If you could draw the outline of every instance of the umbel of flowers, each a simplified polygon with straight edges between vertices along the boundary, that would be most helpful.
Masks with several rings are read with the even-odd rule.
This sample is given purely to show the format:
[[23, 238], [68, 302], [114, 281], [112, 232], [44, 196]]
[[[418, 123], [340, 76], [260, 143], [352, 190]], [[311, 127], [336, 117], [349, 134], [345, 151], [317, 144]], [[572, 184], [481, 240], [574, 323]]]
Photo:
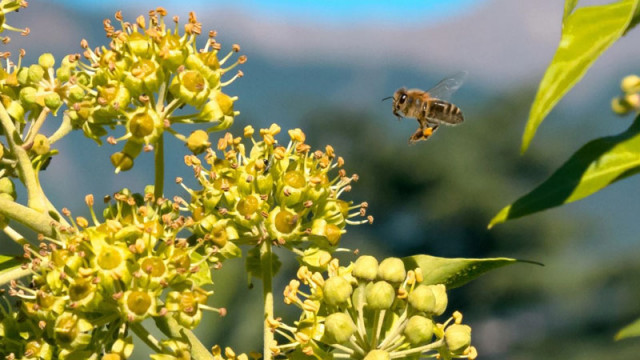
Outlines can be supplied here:
[[[475, 348], [471, 345], [471, 327], [462, 323], [462, 315], [457, 311], [448, 319], [441, 323], [436, 319], [446, 311], [448, 300], [445, 285], [421, 285], [422, 277], [420, 269], [406, 271], [402, 260], [395, 258], [387, 258], [380, 263], [372, 256], [362, 256], [347, 267], [340, 267], [337, 259], [332, 260], [328, 268], [326, 279], [320, 272], [313, 272], [303, 265], [298, 272], [298, 280], [292, 280], [284, 291], [285, 303], [298, 306], [303, 313], [294, 327], [275, 321], [272, 327], [287, 339], [281, 345], [273, 344], [272, 351], [276, 354], [286, 354], [289, 358], [350, 359], [382, 360], [397, 359], [418, 359], [437, 356], [441, 359], [465, 358], [474, 359], [478, 356]], [[308, 293], [300, 289], [302, 283], [308, 287]]]
[[314, 268], [325, 268], [331, 258], [331, 253], [337, 249], [346, 225], [373, 222], [373, 217], [366, 217], [367, 203], [354, 204], [339, 198], [351, 189], [351, 183], [358, 179], [356, 175], [348, 176], [343, 168], [344, 160], [336, 154], [331, 146], [313, 152], [305, 140], [305, 134], [299, 129], [288, 130], [290, 140], [286, 146], [279, 145], [275, 138], [281, 128], [274, 123], [270, 128], [260, 130], [261, 141], [254, 140], [254, 129], [248, 125], [244, 130], [244, 137], [250, 140], [250, 148], [246, 147], [241, 137], [234, 137], [229, 133], [219, 140], [216, 151], [207, 148], [204, 163], [195, 156], [186, 156], [185, 161], [193, 170], [201, 188], [191, 189], [184, 185], [192, 199], [183, 202], [184, 210], [193, 212], [193, 232], [228, 253], [233, 253], [238, 244], [256, 245], [265, 240], [287, 248], [299, 255], [304, 263]]
[[[172, 125], [179, 123], [211, 123], [208, 132], [226, 129], [230, 126], [238, 112], [232, 108], [236, 98], [223, 93], [221, 89], [243, 75], [241, 71], [226, 80], [221, 79], [237, 65], [246, 62], [246, 56], [240, 56], [235, 63], [225, 67], [231, 56], [240, 50], [239, 45], [233, 45], [231, 51], [221, 58], [217, 55], [222, 46], [215, 41], [216, 31], [210, 31], [205, 46], [199, 49], [195, 41], [202, 31], [201, 23], [197, 21], [195, 13], [191, 13], [182, 35], [178, 26], [178, 17], [172, 18], [175, 28], [165, 23], [166, 11], [162, 8], [149, 12], [148, 20], [141, 16], [133, 23], [125, 22], [119, 11], [115, 17], [121, 28], [117, 29], [106, 19], [103, 24], [107, 37], [111, 39], [109, 46], [91, 50], [87, 42], [83, 40], [84, 56], [90, 63], [74, 62], [70, 72], [87, 94], [70, 103], [68, 115], [74, 127], [83, 129], [86, 135], [98, 141], [111, 127], [124, 126], [126, 134], [117, 138], [111, 136], [106, 140], [112, 144], [126, 140], [123, 150], [112, 155], [111, 160], [118, 171], [130, 169], [136, 156], [143, 150], [150, 151], [160, 143], [164, 130], [186, 142], [186, 137], [173, 130]], [[178, 109], [186, 105], [194, 109], [191, 113], [172, 114]]]
[[[114, 195], [114, 201], [104, 210], [104, 221], [99, 222], [93, 211], [93, 196], [87, 196], [86, 201], [91, 211], [93, 226], [83, 217], [72, 218], [66, 210], [73, 226], [61, 229], [57, 238], [41, 238], [41, 247], [35, 250], [25, 245], [33, 276], [29, 287], [13, 281], [9, 293], [21, 299], [21, 313], [30, 323], [22, 349], [14, 349], [15, 354], [24, 354], [28, 358], [88, 358], [92, 354], [118, 354], [108, 359], [126, 359], [132, 351], [131, 337], [127, 334], [132, 331], [145, 340], [144, 329], [139, 322], [151, 317], [172, 317], [182, 326], [192, 329], [202, 320], [202, 310], [212, 310], [224, 314], [226, 310], [211, 308], [205, 304], [212, 291], [206, 290], [206, 286], [212, 284], [208, 260], [213, 254], [213, 248], [203, 246], [203, 240], [194, 241], [179, 237], [179, 233], [185, 229], [189, 219], [179, 215], [177, 205], [165, 199], [155, 200], [151, 186], [144, 196], [124, 190]], [[155, 344], [157, 352], [173, 356], [184, 348], [170, 342]]]

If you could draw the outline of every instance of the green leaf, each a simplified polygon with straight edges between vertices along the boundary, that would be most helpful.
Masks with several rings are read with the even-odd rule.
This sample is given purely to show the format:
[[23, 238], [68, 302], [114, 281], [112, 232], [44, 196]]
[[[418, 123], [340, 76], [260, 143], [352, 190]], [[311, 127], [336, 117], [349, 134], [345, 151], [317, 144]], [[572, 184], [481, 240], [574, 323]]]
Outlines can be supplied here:
[[20, 257], [0, 255], [0, 286], [3, 286], [11, 281], [27, 275], [31, 272], [29, 269], [21, 269], [22, 261]]
[[640, 336], [640, 319], [637, 319], [637, 320], [621, 329], [615, 336], [615, 340], [619, 340], [632, 337], [636, 337]]
[[524, 260], [520, 260], [509, 258], [493, 258], [477, 259], [455, 258], [443, 258], [426, 255], [414, 255], [402, 259], [408, 269], [412, 269], [420, 267], [422, 271], [424, 279], [422, 283], [427, 285], [440, 284], [444, 284], [449, 289], [459, 287], [476, 278], [488, 271], [519, 262], [530, 263], [541, 265], [540, 263]]
[[586, 144], [542, 184], [510, 205], [502, 209], [490, 222], [489, 228], [503, 222], [584, 198], [598, 191], [615, 182], [632, 175], [640, 171], [640, 117], [638, 117], [630, 128], [620, 135], [600, 138]]
[[[544, 118], [564, 95], [580, 80], [595, 60], [611, 45], [622, 36], [630, 24], [638, 4], [639, 0], [622, 0], [611, 4], [583, 7], [569, 13], [564, 20], [560, 44], [541, 82], [530, 112], [529, 118], [523, 136], [521, 151], [525, 152]], [[565, 3], [565, 15], [568, 8], [575, 6], [575, 2], [570, 4]]]
[[565, 0], [565, 2], [563, 20], [567, 18], [573, 11], [577, 5], [577, 4], [579, 0]]

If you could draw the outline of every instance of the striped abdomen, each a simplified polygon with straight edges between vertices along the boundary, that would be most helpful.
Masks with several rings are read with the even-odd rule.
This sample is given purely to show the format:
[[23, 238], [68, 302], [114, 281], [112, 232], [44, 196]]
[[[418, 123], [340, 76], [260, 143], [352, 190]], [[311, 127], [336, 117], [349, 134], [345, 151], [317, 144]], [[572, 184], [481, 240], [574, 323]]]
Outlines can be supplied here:
[[423, 102], [421, 108], [420, 118], [433, 122], [455, 125], [461, 123], [464, 119], [461, 110], [455, 105], [448, 102], [433, 98], [430, 98]]

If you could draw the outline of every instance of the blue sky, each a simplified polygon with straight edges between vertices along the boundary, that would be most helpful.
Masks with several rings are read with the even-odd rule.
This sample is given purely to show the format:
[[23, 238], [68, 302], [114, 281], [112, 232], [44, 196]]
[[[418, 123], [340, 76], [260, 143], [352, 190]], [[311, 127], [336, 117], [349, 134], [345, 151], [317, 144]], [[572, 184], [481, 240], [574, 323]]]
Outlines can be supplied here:
[[261, 14], [270, 18], [284, 18], [308, 21], [316, 21], [347, 24], [357, 22], [361, 19], [369, 22], [373, 20], [383, 23], [399, 24], [435, 23], [464, 12], [487, 0], [407, 0], [401, 1], [347, 0], [306, 1], [294, 0], [274, 0], [270, 1], [248, 0], [237, 0], [229, 2], [198, 0], [193, 0], [186, 2], [182, 0], [146, 0], [133, 2], [125, 0], [101, 1], [71, 0], [56, 0], [85, 11], [111, 11], [115, 8], [129, 8], [133, 6], [144, 8], [152, 8], [159, 5], [172, 8], [187, 6], [191, 9], [198, 11], [207, 8], [236, 8], [249, 11], [253, 14]]

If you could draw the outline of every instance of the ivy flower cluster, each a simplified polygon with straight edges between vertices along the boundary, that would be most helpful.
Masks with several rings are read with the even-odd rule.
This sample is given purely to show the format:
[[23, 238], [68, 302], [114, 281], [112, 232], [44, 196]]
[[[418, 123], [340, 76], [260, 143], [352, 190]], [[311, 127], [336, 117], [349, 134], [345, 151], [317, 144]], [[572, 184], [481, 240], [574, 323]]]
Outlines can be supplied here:
[[[120, 11], [115, 16], [122, 29], [116, 29], [108, 19], [103, 22], [107, 37], [111, 39], [109, 46], [92, 50], [84, 39], [81, 44], [85, 50], [83, 54], [90, 64], [80, 63], [75, 76], [88, 79], [84, 86], [88, 96], [73, 105], [68, 114], [75, 127], [81, 127], [86, 135], [97, 141], [107, 133], [107, 129], [124, 126], [126, 133], [119, 137], [109, 136], [106, 141], [112, 144], [125, 140], [124, 150], [112, 154], [111, 160], [117, 171], [129, 170], [133, 165], [133, 161], [142, 150], [150, 151], [159, 143], [165, 130], [186, 143], [186, 137], [173, 129], [172, 125], [180, 123], [207, 123], [212, 125], [206, 132], [224, 130], [230, 126], [238, 112], [232, 108], [236, 98], [223, 93], [221, 89], [243, 75], [240, 71], [223, 82], [223, 76], [247, 60], [245, 56], [239, 56], [234, 63], [227, 65], [233, 54], [240, 51], [239, 45], [233, 45], [231, 51], [220, 59], [218, 52], [222, 46], [215, 41], [216, 31], [211, 31], [203, 48], [197, 49], [196, 40], [202, 31], [202, 26], [192, 11], [181, 35], [177, 17], [173, 18], [175, 30], [165, 23], [166, 10], [159, 8], [149, 12], [148, 19], [140, 15], [134, 23], [125, 22]], [[187, 105], [196, 110], [189, 114], [174, 115], [175, 111]]]
[[623, 115], [633, 111], [640, 111], [640, 77], [636, 75], [627, 75], [621, 82], [621, 89], [624, 95], [613, 99], [611, 105], [614, 112], [620, 115]]
[[316, 268], [325, 268], [331, 258], [331, 254], [337, 249], [346, 226], [371, 222], [374, 218], [366, 215], [367, 203], [354, 204], [341, 199], [341, 195], [351, 189], [351, 183], [358, 179], [357, 175], [348, 176], [343, 168], [344, 160], [336, 154], [331, 146], [315, 151], [305, 142], [305, 134], [299, 129], [288, 130], [290, 141], [285, 148], [277, 143], [276, 136], [280, 131], [280, 127], [274, 123], [270, 128], [260, 130], [260, 142], [253, 139], [254, 129], [249, 126], [244, 129], [244, 137], [251, 140], [251, 149], [246, 148], [241, 137], [234, 137], [229, 133], [219, 140], [216, 151], [208, 149], [203, 163], [194, 155], [184, 157], [186, 164], [192, 167], [201, 188], [195, 190], [186, 186], [181, 178], [177, 179], [191, 195], [190, 201], [183, 202], [184, 210], [193, 213], [193, 231], [198, 235], [210, 240], [220, 249], [236, 248], [238, 244], [256, 245], [266, 240], [292, 250], [309, 266]]
[[[402, 260], [395, 258], [387, 258], [380, 263], [372, 256], [362, 256], [347, 267], [340, 267], [337, 258], [330, 262], [327, 279], [320, 272], [313, 272], [303, 265], [298, 272], [298, 280], [292, 280], [284, 291], [285, 303], [295, 305], [301, 309], [302, 314], [298, 322], [293, 327], [274, 320], [273, 327], [287, 340], [282, 345], [274, 344], [271, 348], [274, 354], [282, 354], [292, 358], [309, 356], [321, 359], [350, 359], [387, 360], [396, 358], [417, 359], [427, 356], [438, 356], [442, 359], [465, 358], [474, 360], [477, 356], [476, 349], [471, 344], [471, 327], [462, 323], [462, 315], [457, 311], [443, 323], [438, 323], [435, 318], [445, 312], [448, 302], [445, 285], [421, 285], [422, 275], [420, 269], [406, 271]], [[309, 286], [308, 294], [300, 289], [302, 284]]]
[[[133, 346], [128, 335], [131, 330], [144, 339], [144, 330], [139, 322], [152, 317], [172, 317], [182, 326], [192, 330], [202, 320], [202, 310], [211, 310], [224, 315], [226, 310], [211, 308], [205, 304], [212, 293], [204, 288], [212, 283], [208, 260], [213, 250], [204, 247], [202, 239], [194, 242], [178, 236], [188, 224], [189, 219], [179, 215], [178, 207], [169, 200], [153, 198], [153, 189], [149, 187], [144, 196], [124, 190], [114, 195], [114, 201], [104, 211], [104, 222], [99, 222], [93, 210], [93, 196], [86, 197], [94, 225], [90, 226], [86, 218], [80, 217], [73, 219], [68, 211], [63, 211], [74, 225], [60, 230], [57, 239], [43, 237], [38, 250], [25, 245], [26, 257], [31, 260], [29, 267], [33, 273], [31, 283], [27, 286], [13, 281], [9, 294], [21, 298], [21, 313], [36, 326], [29, 329], [29, 338], [22, 342], [26, 347], [15, 352], [29, 357], [46, 359], [57, 358], [88, 358], [92, 354], [115, 354], [110, 359], [124, 359], [129, 357]], [[155, 344], [163, 353], [176, 355], [184, 347]]]

